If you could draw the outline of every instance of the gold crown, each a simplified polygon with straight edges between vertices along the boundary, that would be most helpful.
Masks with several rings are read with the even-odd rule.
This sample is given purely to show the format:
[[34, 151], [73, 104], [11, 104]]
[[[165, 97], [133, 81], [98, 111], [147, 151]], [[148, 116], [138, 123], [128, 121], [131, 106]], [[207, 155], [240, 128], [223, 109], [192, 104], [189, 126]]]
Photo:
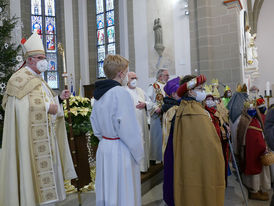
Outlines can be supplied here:
[[230, 90], [231, 91], [230, 87], [227, 85], [226, 84], [224, 91], [225, 92]]
[[215, 87], [213, 91], [213, 96], [216, 98], [220, 98], [220, 95], [218, 89]]
[[206, 85], [204, 86], [206, 94], [208, 95], [212, 94], [212, 85]]
[[240, 83], [237, 85], [236, 92], [241, 92], [242, 88], [242, 87]]
[[211, 82], [212, 85], [219, 85], [219, 83], [218, 79], [214, 79], [214, 77]]

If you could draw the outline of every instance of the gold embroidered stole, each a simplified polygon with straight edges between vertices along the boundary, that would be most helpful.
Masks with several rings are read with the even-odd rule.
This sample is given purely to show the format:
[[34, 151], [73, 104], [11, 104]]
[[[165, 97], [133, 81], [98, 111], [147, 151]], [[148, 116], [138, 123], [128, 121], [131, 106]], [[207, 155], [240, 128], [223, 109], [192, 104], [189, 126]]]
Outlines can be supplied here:
[[[4, 109], [8, 96], [14, 96], [20, 100], [28, 94], [29, 106], [29, 135], [30, 141], [32, 167], [34, 178], [35, 195], [39, 204], [44, 204], [54, 202], [58, 200], [56, 183], [53, 166], [53, 161], [52, 146], [54, 146], [54, 142], [51, 142], [51, 136], [54, 141], [54, 129], [50, 117], [47, 113], [45, 103], [45, 94], [43, 94], [42, 83], [44, 80], [39, 77], [34, 75], [26, 68], [23, 68], [14, 73], [8, 82], [3, 104], [2, 103]], [[48, 87], [47, 83], [45, 83], [51, 94], [55, 96], [53, 91]]]
[[48, 128], [49, 123], [47, 119], [47, 114], [41, 85], [38, 85], [33, 91], [29, 93], [29, 114], [30, 140], [32, 157], [33, 171], [35, 181], [36, 191], [36, 196], [40, 204], [50, 203], [58, 200], [57, 190], [55, 176], [54, 174], [53, 161], [50, 136]]

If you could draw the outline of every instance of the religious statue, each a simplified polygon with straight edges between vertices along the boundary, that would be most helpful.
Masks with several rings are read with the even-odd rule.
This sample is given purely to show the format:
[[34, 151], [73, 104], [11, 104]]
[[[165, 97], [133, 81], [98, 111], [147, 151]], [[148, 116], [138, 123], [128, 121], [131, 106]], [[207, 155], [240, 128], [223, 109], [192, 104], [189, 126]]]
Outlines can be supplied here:
[[154, 31], [155, 43], [154, 47], [157, 52], [159, 56], [162, 56], [162, 54], [164, 50], [165, 46], [164, 48], [163, 43], [162, 26], [160, 20], [160, 18], [158, 18], [154, 20], [154, 24], [153, 29]]
[[258, 59], [257, 48], [255, 44], [256, 34], [256, 33], [252, 35], [251, 32], [250, 34], [251, 28], [248, 26], [246, 26], [245, 30], [245, 34], [246, 40], [245, 38], [246, 44], [246, 60], [247, 64], [246, 69], [245, 67], [246, 72], [256, 73], [257, 75], [258, 71]]

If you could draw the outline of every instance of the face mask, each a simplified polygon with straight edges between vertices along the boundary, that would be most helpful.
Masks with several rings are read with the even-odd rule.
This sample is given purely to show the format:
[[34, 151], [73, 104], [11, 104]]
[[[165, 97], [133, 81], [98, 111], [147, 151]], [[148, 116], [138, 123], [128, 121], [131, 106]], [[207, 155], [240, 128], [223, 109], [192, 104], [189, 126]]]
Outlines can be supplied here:
[[205, 91], [194, 90], [196, 94], [196, 98], [195, 96], [196, 101], [201, 102], [204, 100], [205, 100], [206, 96], [206, 95]]
[[122, 78], [122, 83], [121, 84], [122, 86], [126, 86], [128, 82], [128, 74], [127, 72], [125, 76], [123, 80]]
[[256, 113], [256, 110], [254, 109], [248, 109], [248, 112], [247, 110], [248, 115], [252, 116], [250, 117], [255, 117]]
[[41, 60], [37, 62], [37, 69], [42, 73], [48, 70], [49, 68], [48, 63], [46, 59], [42, 60]]
[[207, 107], [211, 108], [216, 106], [216, 103], [212, 100], [206, 100], [206, 103]]
[[260, 107], [259, 110], [262, 114], [264, 114], [266, 110], [266, 107], [264, 106], [262, 107]]
[[134, 88], [136, 88], [137, 84], [137, 80], [135, 79], [134, 79], [130, 82], [130, 86]]

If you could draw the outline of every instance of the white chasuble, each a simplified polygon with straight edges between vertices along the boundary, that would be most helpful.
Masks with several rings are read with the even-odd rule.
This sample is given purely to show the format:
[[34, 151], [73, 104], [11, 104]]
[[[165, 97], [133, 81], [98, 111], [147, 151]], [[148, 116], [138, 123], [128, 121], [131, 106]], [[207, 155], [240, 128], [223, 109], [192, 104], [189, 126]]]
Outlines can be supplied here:
[[[142, 137], [131, 96], [126, 90], [126, 89], [120, 86], [115, 86], [107, 91], [99, 100], [95, 100], [92, 111], [91, 120], [94, 135], [98, 137], [100, 140], [96, 156], [96, 206], [141, 206], [141, 196], [140, 163], [143, 158], [143, 148]], [[119, 138], [121, 139], [110, 140], [105, 138]]]
[[147, 98], [144, 92], [141, 88], [130, 89], [129, 87], [125, 87], [127, 90], [131, 95], [132, 96], [135, 108], [135, 110], [137, 118], [141, 131], [143, 143], [144, 151], [144, 158], [141, 160], [140, 167], [141, 172], [145, 172], [148, 170], [149, 166], [149, 133], [147, 117], [147, 113], [145, 108], [141, 109], [137, 109], [136, 106], [137, 105], [141, 102], [148, 104], [149, 100], [148, 96]]
[[58, 114], [54, 116], [48, 114], [49, 103], [57, 103], [57, 99], [52, 91], [43, 80], [36, 75], [28, 68], [23, 68], [12, 76], [8, 83], [6, 95], [4, 100], [5, 116], [3, 138], [2, 153], [0, 163], [0, 205], [25, 206], [34, 206], [47, 204], [57, 202], [65, 199], [65, 193], [63, 180], [75, 178], [76, 174], [73, 165], [69, 149], [62, 110], [60, 104], [58, 108]]

